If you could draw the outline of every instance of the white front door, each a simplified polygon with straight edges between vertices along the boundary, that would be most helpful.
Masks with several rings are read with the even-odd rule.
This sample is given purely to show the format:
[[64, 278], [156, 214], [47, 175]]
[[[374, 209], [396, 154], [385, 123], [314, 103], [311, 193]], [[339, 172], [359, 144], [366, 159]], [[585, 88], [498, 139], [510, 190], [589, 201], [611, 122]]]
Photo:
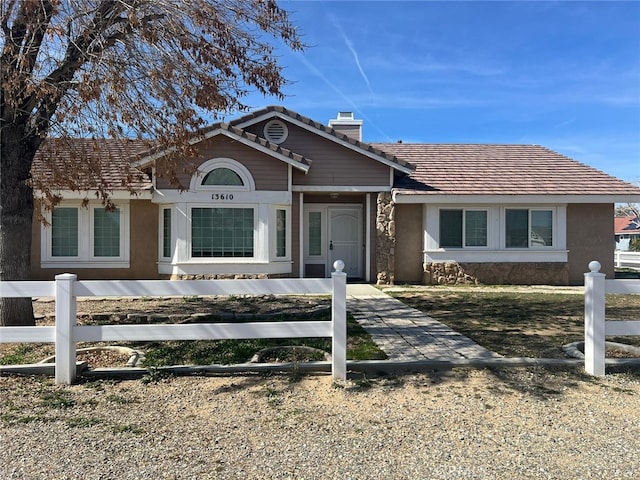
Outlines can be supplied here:
[[304, 265], [303, 276], [308, 277], [329, 277], [333, 269], [334, 260], [342, 260], [345, 264], [345, 271], [350, 278], [364, 278], [363, 214], [362, 207], [355, 205], [331, 205], [312, 204], [305, 205], [304, 222]]
[[333, 262], [336, 260], [342, 260], [345, 264], [345, 273], [352, 278], [363, 278], [362, 263], [363, 265], [363, 252], [362, 231], [363, 227], [362, 216], [362, 208], [328, 207], [328, 239], [329, 243], [328, 268], [329, 272], [333, 271]]

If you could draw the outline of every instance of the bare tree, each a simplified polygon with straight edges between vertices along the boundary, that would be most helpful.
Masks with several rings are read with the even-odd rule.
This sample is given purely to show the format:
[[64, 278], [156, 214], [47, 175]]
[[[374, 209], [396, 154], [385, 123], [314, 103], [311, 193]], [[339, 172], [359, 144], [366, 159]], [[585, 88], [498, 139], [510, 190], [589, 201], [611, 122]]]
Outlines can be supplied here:
[[633, 216], [640, 219], [640, 204], [627, 203], [629, 204], [623, 204], [616, 207], [616, 216]]
[[[632, 216], [636, 218], [640, 218], [640, 204], [628, 203], [626, 204], [620, 204], [616, 206], [615, 213], [616, 216]], [[640, 187], [640, 181], [631, 182], [636, 186]]]
[[[2, 0], [0, 8], [0, 102], [1, 106], [0, 225], [0, 280], [23, 280], [29, 277], [34, 188], [42, 192], [49, 207], [59, 200], [48, 181], [36, 183], [31, 178], [31, 167], [37, 151], [51, 166], [65, 147], [64, 139], [73, 137], [153, 140], [154, 145], [172, 150], [179, 154], [190, 154], [188, 139], [212, 117], [230, 111], [247, 110], [241, 100], [251, 91], [280, 96], [286, 81], [276, 55], [274, 40], [294, 50], [303, 49], [299, 36], [287, 13], [272, 0]], [[0, 299], [0, 326], [33, 324], [33, 312], [29, 299]], [[109, 187], [91, 176], [92, 166], [78, 164], [78, 171], [86, 172], [83, 187], [90, 183], [108, 205]], [[59, 188], [79, 190], [80, 184], [70, 175], [58, 175]], [[67, 170], [72, 171], [74, 162], [89, 162], [82, 154], [67, 158]], [[48, 136], [63, 139], [49, 142], [43, 149], [43, 142]]]

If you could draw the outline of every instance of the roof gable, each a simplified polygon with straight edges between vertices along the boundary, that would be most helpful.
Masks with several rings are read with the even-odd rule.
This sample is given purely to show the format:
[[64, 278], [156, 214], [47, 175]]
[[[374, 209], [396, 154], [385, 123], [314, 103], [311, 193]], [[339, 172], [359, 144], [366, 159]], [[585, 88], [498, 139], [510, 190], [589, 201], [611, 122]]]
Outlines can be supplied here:
[[[198, 135], [193, 138], [190, 143], [194, 145], [220, 135], [228, 137], [276, 158], [306, 173], [310, 169], [311, 161], [303, 156], [298, 154], [242, 129], [226, 123], [217, 123], [200, 131]], [[155, 151], [150, 151], [134, 164], [138, 166], [146, 165], [175, 151], [174, 149], [159, 149]]]
[[269, 106], [231, 121], [229, 125], [242, 129], [248, 126], [271, 119], [276, 118], [289, 122], [315, 134], [357, 152], [403, 173], [411, 173], [414, 169], [412, 164], [396, 157], [396, 156], [373, 146], [373, 144], [364, 143], [336, 131], [328, 126], [280, 106]]

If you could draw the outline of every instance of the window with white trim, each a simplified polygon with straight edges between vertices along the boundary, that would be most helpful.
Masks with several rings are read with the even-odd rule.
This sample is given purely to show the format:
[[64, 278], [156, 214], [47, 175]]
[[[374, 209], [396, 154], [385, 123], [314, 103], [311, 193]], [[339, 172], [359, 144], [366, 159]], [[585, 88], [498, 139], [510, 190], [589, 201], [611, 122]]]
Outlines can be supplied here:
[[287, 211], [284, 209], [276, 209], [276, 257], [287, 257]]
[[308, 225], [307, 246], [307, 256], [322, 256], [322, 212], [318, 211], [309, 211], [307, 225]]
[[158, 272], [164, 274], [178, 275], [221, 274], [281, 274], [290, 273], [292, 268], [291, 206], [292, 196], [290, 191], [269, 190], [257, 191], [254, 178], [248, 167], [233, 159], [218, 157], [203, 162], [191, 178], [188, 191], [177, 194], [171, 190], [160, 198], [159, 223]]
[[440, 228], [440, 248], [487, 247], [488, 245], [487, 227], [488, 221], [488, 214], [487, 210], [456, 209], [441, 209], [439, 222]]
[[162, 208], [162, 257], [167, 258], [172, 257], [172, 213], [171, 208]]
[[113, 210], [107, 210], [100, 203], [84, 207], [80, 204], [64, 203], [45, 216], [49, 224], [42, 228], [41, 258], [43, 268], [52, 268], [62, 266], [82, 268], [127, 268], [129, 260], [129, 207], [126, 203], [117, 205]]
[[255, 190], [255, 183], [253, 177], [249, 171], [244, 165], [237, 161], [229, 158], [214, 158], [206, 161], [198, 167], [198, 173], [192, 177], [190, 185], [190, 190], [195, 191], [217, 191], [224, 190], [225, 192], [232, 191], [251, 191]]
[[254, 208], [209, 208], [193, 207], [191, 211], [191, 257], [196, 258], [237, 257], [249, 258], [254, 256]]
[[536, 248], [553, 247], [553, 226], [554, 222], [553, 215], [553, 210], [541, 209], [511, 209], [509, 208], [505, 210], [505, 248]]

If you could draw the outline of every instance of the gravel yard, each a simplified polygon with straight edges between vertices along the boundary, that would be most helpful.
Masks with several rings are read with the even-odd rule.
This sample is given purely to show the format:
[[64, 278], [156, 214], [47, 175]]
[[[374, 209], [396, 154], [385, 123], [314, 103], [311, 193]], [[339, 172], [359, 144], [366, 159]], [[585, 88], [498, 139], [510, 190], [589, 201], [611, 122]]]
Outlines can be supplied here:
[[333, 382], [329, 376], [256, 376], [188, 377], [125, 381], [98, 381], [66, 387], [55, 387], [49, 379], [0, 377], [0, 478], [5, 479], [318, 479], [499, 479], [640, 478], [640, 376], [636, 373], [615, 373], [598, 380], [573, 372], [553, 372], [539, 368], [492, 371], [465, 369], [417, 375]]

